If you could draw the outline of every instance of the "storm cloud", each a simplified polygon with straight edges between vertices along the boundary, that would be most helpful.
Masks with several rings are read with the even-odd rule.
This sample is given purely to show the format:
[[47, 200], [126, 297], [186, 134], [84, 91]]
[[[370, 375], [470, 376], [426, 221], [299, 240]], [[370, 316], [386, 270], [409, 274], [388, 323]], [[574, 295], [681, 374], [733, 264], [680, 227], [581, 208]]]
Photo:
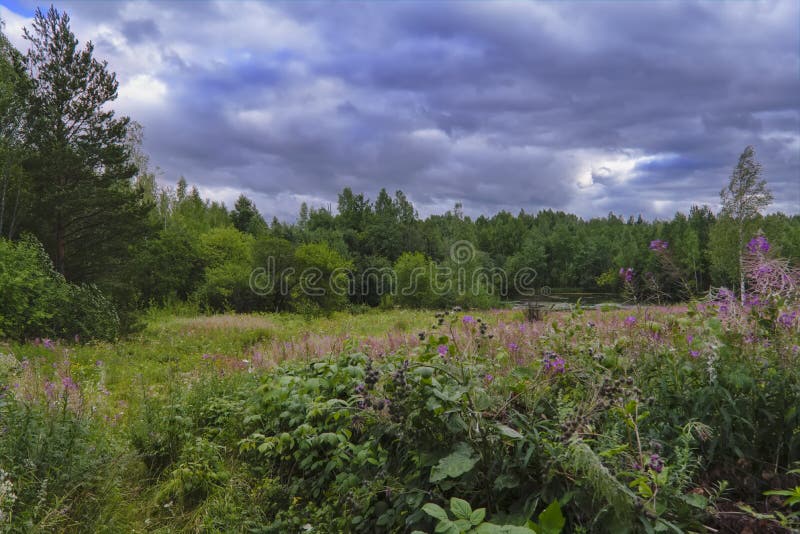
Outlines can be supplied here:
[[[73, 27], [80, 40], [91, 40], [121, 81], [116, 109], [144, 125], [146, 150], [168, 184], [182, 175], [208, 195], [230, 203], [241, 190], [253, 198], [267, 217], [293, 219], [302, 200], [314, 205], [335, 204], [336, 193], [347, 185], [373, 197], [380, 188], [404, 190], [423, 214], [442, 211], [460, 200], [468, 214], [555, 208], [590, 217], [613, 212], [664, 218], [695, 203], [715, 204], [744, 146], [753, 144], [776, 199], [773, 210], [800, 212], [800, 2], [786, 0], [749, 2], [412, 2], [334, 3], [55, 2], [72, 16]], [[35, 6], [16, 2], [0, 9], [11, 41], [24, 49], [20, 34]]]

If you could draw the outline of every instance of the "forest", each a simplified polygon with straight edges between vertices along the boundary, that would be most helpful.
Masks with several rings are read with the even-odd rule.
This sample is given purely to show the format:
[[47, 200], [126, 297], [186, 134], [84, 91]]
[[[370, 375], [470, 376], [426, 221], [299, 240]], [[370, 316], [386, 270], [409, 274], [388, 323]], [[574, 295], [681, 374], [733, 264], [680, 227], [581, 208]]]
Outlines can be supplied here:
[[[374, 198], [345, 186], [332, 206], [303, 206], [291, 222], [260, 212], [245, 190], [231, 207], [204, 196], [183, 176], [169, 186], [142, 148], [146, 131], [134, 119], [114, 112], [119, 83], [110, 66], [72, 32], [69, 16], [52, 7], [36, 13], [25, 33], [27, 51], [16, 50], [0, 32], [0, 532], [400, 532], [550, 534], [571, 532], [796, 532], [800, 525], [800, 272], [800, 215], [771, 212], [773, 197], [753, 146], [732, 157], [729, 176], [719, 176], [720, 210], [703, 204], [665, 220], [615, 213], [589, 219], [550, 209], [467, 216], [459, 202], [446, 212], [421, 217], [406, 193], [381, 189]], [[601, 293], [607, 301], [588, 307], [579, 302], [534, 317], [512, 307], [516, 301], [534, 301], [559, 288], [582, 294]]]

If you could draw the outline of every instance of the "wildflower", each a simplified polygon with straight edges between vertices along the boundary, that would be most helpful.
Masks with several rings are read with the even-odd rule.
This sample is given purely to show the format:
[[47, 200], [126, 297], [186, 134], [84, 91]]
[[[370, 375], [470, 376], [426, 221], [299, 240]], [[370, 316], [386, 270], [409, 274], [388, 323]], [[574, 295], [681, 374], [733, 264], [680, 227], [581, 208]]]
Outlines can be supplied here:
[[438, 346], [437, 351], [440, 356], [445, 357], [448, 353], [448, 348], [447, 346], [442, 344]]
[[507, 347], [510, 351], [514, 352], [518, 350], [518, 346], [516, 343], [512, 342], [510, 342], [507, 346]]
[[78, 386], [70, 376], [66, 376], [61, 378], [62, 385], [66, 391], [78, 391]]
[[662, 251], [667, 250], [668, 246], [668, 242], [660, 240], [655, 240], [651, 241], [649, 246], [650, 250], [658, 251]]
[[48, 338], [46, 338], [42, 340], [42, 342], [43, 346], [47, 349], [52, 349], [54, 348], [54, 344], [52, 340]]
[[687, 344], [691, 345], [692, 343], [694, 338], [692, 334], [689, 334], [686, 336], [686, 340]]
[[784, 327], [789, 328], [793, 325], [794, 322], [797, 317], [797, 312], [795, 311], [791, 313], [783, 313], [779, 316], [777, 320], [779, 324], [780, 324]]
[[769, 251], [770, 245], [767, 239], [763, 235], [758, 235], [749, 241], [746, 247], [748, 251], [752, 254], [761, 253], [765, 253]]
[[44, 391], [47, 398], [50, 401], [54, 400], [55, 396], [55, 384], [47, 379], [44, 384]]
[[691, 350], [690, 349], [689, 354], [692, 358], [696, 358], [699, 357], [700, 353], [698, 350]]
[[635, 325], [637, 321], [636, 317], [632, 316], [625, 317], [624, 324], [629, 327]]
[[649, 468], [657, 473], [661, 473], [663, 469], [664, 465], [663, 461], [659, 455], [654, 453], [650, 457], [650, 462], [648, 466]]
[[566, 361], [562, 357], [557, 354], [553, 352], [547, 351], [543, 359], [543, 364], [546, 370], [550, 372], [559, 373], [564, 373]]
[[102, 360], [97, 360], [95, 363], [96, 366], [98, 367], [102, 367], [104, 363]]
[[632, 282], [634, 275], [634, 270], [630, 267], [626, 267], [628, 268], [620, 268], [619, 274], [620, 276], [624, 281], [624, 282], [628, 283]]
[[465, 315], [462, 319], [463, 324], [468, 325], [468, 324], [472, 324], [476, 322], [474, 318], [473, 317], [469, 315]]
[[484, 381], [485, 379], [486, 383], [490, 383], [492, 382], [494, 378], [493, 375], [489, 374], [486, 374], [484, 378]]
[[752, 307], [758, 307], [762, 304], [761, 301], [758, 296], [754, 295], [747, 295], [746, 297], [745, 304]]

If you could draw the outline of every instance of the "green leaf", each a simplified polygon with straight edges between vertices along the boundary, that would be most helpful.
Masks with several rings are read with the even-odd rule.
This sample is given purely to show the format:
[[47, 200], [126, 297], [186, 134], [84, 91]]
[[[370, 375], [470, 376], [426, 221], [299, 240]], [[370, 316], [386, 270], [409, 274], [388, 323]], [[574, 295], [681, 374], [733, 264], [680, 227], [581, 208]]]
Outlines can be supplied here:
[[458, 529], [459, 532], [465, 532], [471, 529], [472, 526], [469, 520], [465, 519], [459, 519], [453, 522], [454, 526]]
[[470, 515], [469, 519], [470, 523], [474, 526], [480, 525], [483, 521], [485, 517], [486, 513], [486, 508], [480, 508], [473, 511]]
[[493, 486], [495, 490], [500, 491], [505, 489], [509, 489], [517, 487], [519, 483], [518, 479], [512, 475], [508, 474], [500, 474], [495, 480]]
[[524, 438], [522, 434], [516, 430], [506, 425], [500, 424], [497, 427], [501, 434], [512, 439], [519, 439]]
[[708, 503], [707, 498], [702, 495], [694, 493], [689, 493], [681, 496], [682, 500], [691, 506], [700, 509], [705, 509]]
[[475, 529], [475, 534], [502, 534], [506, 531], [500, 526], [490, 523], [483, 523]]
[[441, 521], [448, 520], [448, 517], [446, 511], [435, 503], [426, 503], [422, 508], [424, 512], [436, 519]]
[[464, 519], [469, 520], [472, 513], [471, 505], [466, 501], [459, 498], [453, 497], [450, 501], [450, 509], [451, 511], [457, 519]]
[[565, 525], [565, 519], [561, 511], [558, 500], [554, 500], [539, 516], [538, 518], [541, 534], [559, 534]]
[[456, 478], [472, 470], [478, 461], [478, 458], [468, 444], [462, 442], [457, 445], [455, 451], [443, 458], [431, 469], [430, 482], [438, 482], [447, 478]]
[[430, 378], [433, 374], [433, 368], [425, 366], [426, 367], [418, 367], [415, 371], [417, 375], [418, 373], [421, 377], [425, 378]]
[[453, 522], [448, 519], [439, 522], [436, 527], [435, 530], [436, 533], [445, 534], [461, 534], [458, 528]]

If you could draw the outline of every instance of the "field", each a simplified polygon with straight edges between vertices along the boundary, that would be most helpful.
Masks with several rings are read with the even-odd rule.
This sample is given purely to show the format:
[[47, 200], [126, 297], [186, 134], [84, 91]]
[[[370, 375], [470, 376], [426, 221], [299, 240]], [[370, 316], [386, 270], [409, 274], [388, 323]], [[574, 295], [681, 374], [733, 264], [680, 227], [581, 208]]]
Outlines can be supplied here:
[[[195, 316], [152, 311], [142, 333], [114, 344], [43, 340], [2, 346], [0, 364], [8, 385], [2, 401], [0, 508], [5, 529], [21, 531], [250, 532], [434, 531], [440, 532], [681, 531], [779, 530], [798, 523], [789, 501], [798, 478], [789, 471], [799, 455], [797, 324], [775, 321], [730, 301], [675, 307], [614, 308], [550, 313], [542, 321], [527, 322], [520, 311], [469, 312], [377, 311], [309, 319], [289, 314]], [[765, 496], [768, 490], [786, 491], [787, 495]]]

